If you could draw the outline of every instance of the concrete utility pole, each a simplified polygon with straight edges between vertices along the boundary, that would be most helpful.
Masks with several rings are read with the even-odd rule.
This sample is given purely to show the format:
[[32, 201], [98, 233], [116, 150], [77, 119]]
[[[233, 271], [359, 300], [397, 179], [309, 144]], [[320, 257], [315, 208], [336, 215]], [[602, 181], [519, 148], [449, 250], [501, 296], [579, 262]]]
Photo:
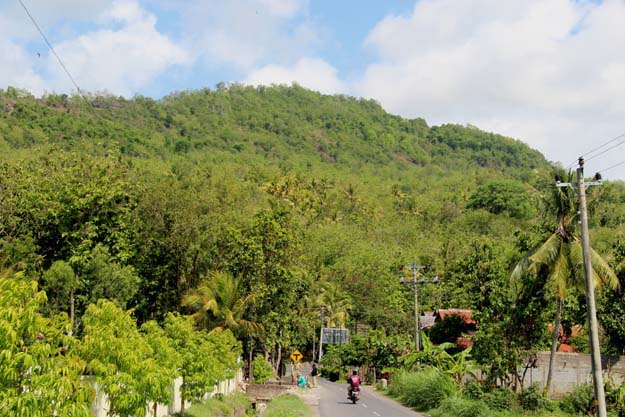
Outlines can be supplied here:
[[418, 271], [426, 268], [428, 266], [418, 265], [414, 261], [408, 268], [404, 267], [406, 269], [410, 270], [412, 274], [412, 281], [405, 281], [402, 275], [400, 273], [400, 283], [407, 285], [412, 285], [414, 302], [414, 307], [415, 327], [414, 331], [415, 337], [415, 346], [416, 352], [419, 352], [421, 343], [420, 338], [420, 317], [419, 312], [418, 289], [418, 284], [434, 283], [433, 284], [439, 283], [437, 275], [432, 281], [426, 281], [424, 277], [421, 274], [421, 280], [417, 282], [417, 277], [420, 275]]
[[597, 412], [597, 417], [607, 417], [607, 413], [602, 371], [601, 355], [599, 341], [595, 299], [595, 287], [591, 257], [591, 250], [588, 226], [588, 216], [586, 202], [586, 186], [602, 185], [600, 180], [593, 182], [585, 183], [583, 173], [584, 159], [580, 156], [577, 171], [577, 184], [565, 183], [556, 183], [558, 187], [577, 185], [578, 189], [579, 205], [579, 209], [581, 224], [581, 229], [582, 251], [584, 262], [585, 286], [586, 292], [588, 323], [589, 321], [589, 334], [591, 353], [591, 359], [595, 397], [594, 402]]
[[587, 310], [590, 332], [589, 331], [592, 360], [593, 379], [595, 394], [595, 403], [598, 417], [606, 417], [607, 415], [604, 387], [602, 375], [602, 369], [596, 312], [595, 295], [594, 291], [595, 287], [591, 257], [591, 251], [589, 234], [588, 229], [588, 219], [584, 178], [583, 173], [584, 159], [580, 157], [577, 172], [577, 176], [581, 225], [582, 248], [584, 261], [585, 283], [586, 288]]
[[321, 306], [321, 327], [320, 331], [319, 352], [319, 356], [318, 358], [320, 363], [323, 355], [323, 330], [324, 326], [325, 310], [325, 306]]

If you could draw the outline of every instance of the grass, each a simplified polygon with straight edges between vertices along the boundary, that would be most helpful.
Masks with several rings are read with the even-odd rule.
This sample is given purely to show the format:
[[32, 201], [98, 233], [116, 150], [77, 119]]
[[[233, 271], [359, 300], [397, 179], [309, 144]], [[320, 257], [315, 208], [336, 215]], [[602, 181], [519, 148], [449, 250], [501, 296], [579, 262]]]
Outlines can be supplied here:
[[265, 417], [312, 417], [312, 411], [309, 406], [304, 403], [300, 398], [290, 395], [284, 395], [275, 398], [270, 401], [264, 414], [262, 415]]
[[192, 405], [185, 413], [185, 417], [231, 417], [235, 410], [246, 409], [250, 407], [251, 403], [250, 399], [245, 394], [237, 393], [220, 398], [213, 398], [197, 404]]

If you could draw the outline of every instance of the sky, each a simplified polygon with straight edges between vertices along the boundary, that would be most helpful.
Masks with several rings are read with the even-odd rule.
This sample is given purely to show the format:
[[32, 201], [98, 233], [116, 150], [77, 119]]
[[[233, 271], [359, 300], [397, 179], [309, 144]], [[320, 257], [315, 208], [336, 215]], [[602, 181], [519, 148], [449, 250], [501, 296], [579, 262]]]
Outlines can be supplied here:
[[[237, 82], [249, 85], [296, 83], [327, 94], [345, 94], [377, 100], [388, 112], [408, 118], [422, 117], [431, 125], [450, 123], [469, 124], [521, 140], [565, 167], [574, 166], [578, 156], [586, 156], [586, 177], [601, 170], [605, 179], [625, 179], [625, 163], [625, 135], [594, 152], [590, 151], [625, 132], [625, 0], [141, 0], [22, 0], [81, 89], [131, 97], [137, 94], [159, 98], [174, 91], [213, 87], [220, 82]], [[77, 91], [17, 0], [0, 0], [0, 88], [11, 86], [27, 89], [36, 95]]]

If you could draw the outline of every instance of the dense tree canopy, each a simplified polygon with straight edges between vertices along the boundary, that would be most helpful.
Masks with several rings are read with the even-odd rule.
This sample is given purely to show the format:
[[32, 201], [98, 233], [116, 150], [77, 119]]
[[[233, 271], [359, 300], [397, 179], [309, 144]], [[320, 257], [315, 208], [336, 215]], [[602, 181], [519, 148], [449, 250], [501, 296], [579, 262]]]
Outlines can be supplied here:
[[[326, 324], [376, 331], [368, 361], [391, 364], [373, 356], [386, 351], [400, 352], [405, 345], [384, 339], [412, 334], [412, 293], [398, 282], [402, 266], [414, 261], [431, 266], [426, 275], [439, 275], [441, 284], [422, 287], [420, 302], [423, 309], [472, 308], [481, 320], [473, 354], [481, 361], [498, 351], [501, 334], [509, 350], [498, 356], [493, 377], [510, 370], [518, 361], [521, 351], [543, 344], [544, 311], [555, 311], [554, 298], [533, 280], [522, 286], [510, 279], [511, 268], [554, 232], [552, 166], [536, 151], [516, 140], [462, 125], [428, 126], [423, 119], [405, 119], [385, 112], [377, 102], [339, 95], [327, 96], [295, 86], [252, 87], [224, 84], [212, 89], [174, 93], [157, 101], [140, 96], [130, 99], [109, 96], [71, 97], [53, 94], [38, 98], [14, 89], [0, 90], [0, 260], [38, 281], [50, 300], [41, 311], [46, 316], [75, 312], [74, 336], [89, 335], [103, 313], [122, 323], [136, 341], [137, 362], [158, 354], [129, 322], [152, 323], [143, 329], [182, 351], [186, 398], [196, 398], [205, 387], [201, 366], [216, 375], [230, 372], [214, 363], [192, 363], [200, 354], [234, 340], [230, 332], [263, 350], [264, 357], [278, 364], [286, 349], [310, 347], [318, 335], [321, 305], [327, 310]], [[614, 265], [621, 265], [625, 184], [611, 181], [589, 192], [593, 248]], [[608, 311], [600, 308], [613, 349], [622, 351], [624, 332]], [[616, 303], [622, 299], [606, 293], [601, 302]], [[89, 358], [89, 363], [112, 362], [117, 358]], [[199, 320], [195, 323], [179, 315], [194, 312]], [[145, 395], [155, 398], [163, 395], [158, 389]], [[208, 330], [192, 334], [195, 324]], [[143, 381], [134, 381], [136, 390], [143, 389]], [[619, 280], [624, 281], [623, 268], [617, 269]], [[161, 335], [152, 320], [164, 327]], [[97, 304], [103, 297], [113, 304]], [[128, 407], [141, 407], [131, 399]], [[154, 379], [162, 372], [154, 367]]]

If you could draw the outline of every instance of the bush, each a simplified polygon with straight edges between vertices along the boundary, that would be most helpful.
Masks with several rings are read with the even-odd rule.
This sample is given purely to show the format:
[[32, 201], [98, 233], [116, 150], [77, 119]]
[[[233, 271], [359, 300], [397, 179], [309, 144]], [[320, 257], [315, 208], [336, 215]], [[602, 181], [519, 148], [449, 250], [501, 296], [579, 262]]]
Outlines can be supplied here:
[[577, 385], [573, 391], [567, 394], [560, 403], [560, 410], [577, 415], [589, 415], [593, 409], [594, 389], [591, 384]]
[[442, 416], [447, 415], [457, 417], [482, 417], [489, 414], [489, 410], [486, 404], [480, 401], [458, 397], [451, 397], [443, 400], [440, 405], [435, 414]]
[[501, 388], [495, 388], [489, 392], [483, 394], [481, 400], [485, 402], [488, 406], [490, 408], [494, 410], [511, 410], [514, 406], [516, 402], [516, 394], [511, 389]]
[[464, 397], [470, 399], [477, 400], [481, 399], [484, 393], [484, 389], [480, 383], [474, 381], [470, 381], [465, 384], [463, 388], [462, 393]]
[[553, 408], [551, 401], [543, 395], [541, 390], [537, 384], [533, 384], [527, 388], [518, 396], [518, 400], [521, 407], [525, 410], [534, 411], [543, 409], [552, 410]]
[[257, 355], [253, 361], [253, 365], [252, 369], [253, 377], [255, 383], [263, 383], [265, 382], [274, 376], [273, 368], [269, 362], [265, 360], [262, 355]]
[[393, 378], [389, 387], [389, 392], [391, 395], [398, 396], [405, 405], [409, 406], [421, 411], [437, 408], [445, 398], [459, 395], [458, 386], [454, 380], [448, 376], [440, 373], [436, 369], [430, 368], [423, 371], [417, 372], [398, 372]]

